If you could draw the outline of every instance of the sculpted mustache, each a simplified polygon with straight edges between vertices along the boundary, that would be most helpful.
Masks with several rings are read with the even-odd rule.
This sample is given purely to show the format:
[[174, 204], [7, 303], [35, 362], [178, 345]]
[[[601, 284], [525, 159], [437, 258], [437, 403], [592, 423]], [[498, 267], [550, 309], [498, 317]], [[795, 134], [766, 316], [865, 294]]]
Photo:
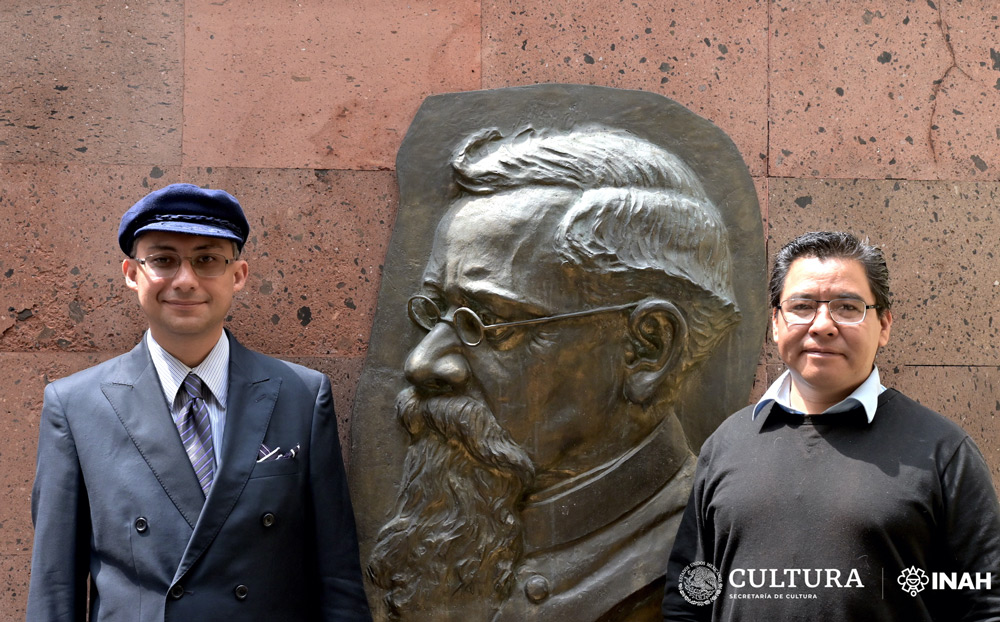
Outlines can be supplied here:
[[524, 484], [534, 478], [534, 465], [527, 454], [498, 423], [490, 410], [485, 404], [465, 396], [437, 396], [429, 398], [421, 398], [414, 388], [410, 387], [400, 392], [396, 400], [397, 416], [412, 438], [420, 437], [426, 426], [446, 439], [459, 441], [464, 448], [475, 458], [486, 465], [515, 472]]

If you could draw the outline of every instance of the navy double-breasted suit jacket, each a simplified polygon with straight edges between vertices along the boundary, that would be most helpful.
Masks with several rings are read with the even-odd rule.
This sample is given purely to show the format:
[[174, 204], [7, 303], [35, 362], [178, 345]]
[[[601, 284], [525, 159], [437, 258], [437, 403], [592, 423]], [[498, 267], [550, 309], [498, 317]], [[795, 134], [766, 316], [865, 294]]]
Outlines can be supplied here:
[[[145, 341], [128, 353], [47, 385], [40, 425], [37, 471], [31, 503], [35, 534], [27, 618], [31, 621], [85, 620], [89, 576], [91, 621], [215, 620], [250, 621], [370, 620], [361, 580], [356, 530], [345, 477], [329, 381], [324, 374], [246, 350], [227, 334], [231, 342], [229, 392], [221, 462], [207, 500], [202, 494], [174, 425]], [[270, 448], [300, 447], [296, 457], [257, 463], [262, 442]]]

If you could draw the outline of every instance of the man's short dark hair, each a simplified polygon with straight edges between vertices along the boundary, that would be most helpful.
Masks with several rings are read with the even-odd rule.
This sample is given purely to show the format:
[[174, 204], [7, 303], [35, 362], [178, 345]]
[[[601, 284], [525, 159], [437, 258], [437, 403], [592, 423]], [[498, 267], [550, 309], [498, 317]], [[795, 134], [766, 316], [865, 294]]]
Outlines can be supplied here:
[[769, 285], [770, 304], [772, 308], [778, 308], [787, 275], [792, 263], [797, 259], [804, 258], [855, 260], [863, 266], [870, 287], [875, 297], [876, 310], [880, 316], [891, 307], [889, 273], [883, 253], [879, 248], [849, 233], [834, 231], [821, 231], [802, 234], [783, 246], [776, 255]]

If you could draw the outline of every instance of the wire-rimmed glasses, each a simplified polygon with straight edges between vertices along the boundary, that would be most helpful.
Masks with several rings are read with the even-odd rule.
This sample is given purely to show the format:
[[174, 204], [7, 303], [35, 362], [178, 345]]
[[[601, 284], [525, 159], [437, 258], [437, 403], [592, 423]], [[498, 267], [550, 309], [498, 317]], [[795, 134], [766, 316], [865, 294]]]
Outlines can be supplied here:
[[182, 257], [175, 253], [165, 252], [148, 255], [143, 258], [133, 258], [156, 278], [161, 279], [169, 279], [176, 275], [182, 262], [186, 260], [190, 263], [195, 274], [200, 277], [207, 278], [218, 277], [225, 273], [227, 266], [236, 259], [230, 259], [218, 253], [198, 253], [188, 257]]
[[639, 303], [633, 303], [592, 309], [544, 317], [490, 324], [485, 324], [479, 315], [469, 307], [459, 307], [450, 314], [444, 314], [438, 305], [431, 298], [421, 295], [415, 295], [408, 300], [408, 315], [415, 324], [428, 331], [432, 330], [438, 323], [443, 322], [452, 326], [460, 340], [467, 346], [474, 347], [481, 343], [486, 331], [491, 331], [509, 327], [541, 324], [553, 321], [586, 316], [634, 308]]

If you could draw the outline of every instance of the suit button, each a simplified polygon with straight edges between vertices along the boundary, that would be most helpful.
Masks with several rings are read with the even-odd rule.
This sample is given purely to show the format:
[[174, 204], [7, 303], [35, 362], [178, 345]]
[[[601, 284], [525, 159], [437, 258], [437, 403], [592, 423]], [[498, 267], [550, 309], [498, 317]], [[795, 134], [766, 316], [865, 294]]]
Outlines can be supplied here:
[[272, 527], [276, 523], [276, 518], [274, 514], [270, 512], [264, 513], [261, 518], [261, 524], [266, 528]]
[[183, 586], [179, 584], [175, 584], [170, 588], [169, 593], [170, 597], [174, 599], [179, 599], [183, 596], [184, 592]]
[[238, 585], [234, 590], [234, 594], [237, 599], [241, 601], [246, 599], [249, 591], [246, 585]]
[[526, 581], [524, 589], [526, 595], [529, 600], [534, 603], [539, 603], [547, 599], [550, 594], [550, 587], [548, 581], [544, 576], [535, 574]]
[[134, 523], [135, 530], [139, 533], [145, 533], [148, 529], [148, 520], [144, 517], [138, 517]]

